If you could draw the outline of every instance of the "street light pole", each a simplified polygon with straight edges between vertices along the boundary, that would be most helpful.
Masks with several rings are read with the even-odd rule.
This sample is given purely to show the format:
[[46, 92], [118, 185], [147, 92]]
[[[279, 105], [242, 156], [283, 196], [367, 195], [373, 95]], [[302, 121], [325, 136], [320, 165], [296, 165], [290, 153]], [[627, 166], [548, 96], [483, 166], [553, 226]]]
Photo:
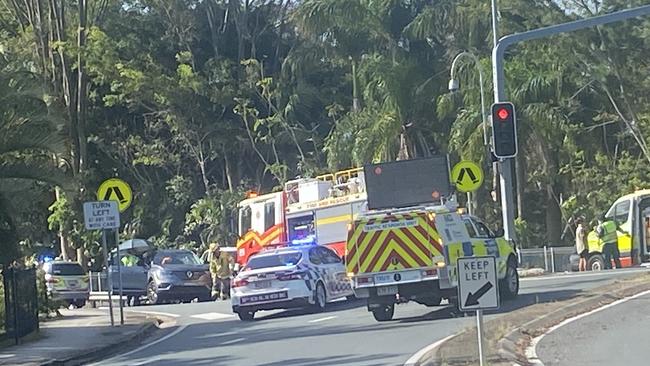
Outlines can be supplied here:
[[[456, 68], [458, 61], [462, 58], [467, 58], [473, 61], [479, 73], [479, 86], [480, 94], [481, 112], [483, 132], [483, 139], [484, 145], [489, 152], [489, 144], [487, 134], [487, 117], [485, 105], [484, 84], [484, 74], [479, 59], [472, 53], [464, 51], [458, 54], [452, 62], [450, 74], [449, 89], [452, 92], [458, 90], [460, 86], [460, 84], [456, 78]], [[467, 203], [468, 213], [472, 215], [471, 200], [471, 193], [467, 192]]]

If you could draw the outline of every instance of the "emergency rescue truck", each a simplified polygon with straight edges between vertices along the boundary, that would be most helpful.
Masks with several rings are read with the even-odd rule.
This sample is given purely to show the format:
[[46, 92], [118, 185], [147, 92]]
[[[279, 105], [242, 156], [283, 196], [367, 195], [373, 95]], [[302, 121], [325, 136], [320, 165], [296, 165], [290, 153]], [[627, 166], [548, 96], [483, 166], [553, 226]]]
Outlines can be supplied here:
[[326, 246], [335, 251], [340, 257], [344, 257], [348, 226], [357, 215], [366, 209], [366, 193], [362, 168], [356, 168], [323, 175], [313, 178], [301, 178], [286, 182], [283, 191], [260, 195], [253, 193], [246, 199], [239, 203], [239, 221], [238, 230], [240, 237], [237, 243], [237, 263], [243, 267], [250, 257], [265, 248], [274, 247], [288, 243], [295, 245], [302, 244], [317, 244]]
[[[619, 252], [622, 266], [627, 267], [650, 261], [650, 189], [643, 189], [620, 197], [613, 203], [605, 215], [606, 218], [615, 221], [621, 230], [617, 231]], [[603, 255], [603, 243], [594, 230], [588, 234], [588, 258], [587, 267], [592, 270], [600, 270], [605, 268], [605, 263]], [[577, 269], [578, 256], [574, 254], [570, 259], [573, 267]]]
[[519, 288], [516, 254], [513, 246], [499, 235], [495, 235], [477, 218], [459, 214], [449, 180], [449, 166], [446, 156], [423, 159], [368, 165], [364, 168], [369, 210], [361, 214], [352, 224], [349, 231], [346, 249], [346, 269], [353, 282], [353, 288], [357, 298], [367, 298], [368, 308], [378, 322], [393, 319], [395, 304], [413, 301], [428, 306], [438, 306], [444, 298], [451, 303], [457, 303], [456, 296], [457, 279], [456, 262], [459, 257], [495, 255], [500, 289], [502, 297], [511, 298], [517, 295]]

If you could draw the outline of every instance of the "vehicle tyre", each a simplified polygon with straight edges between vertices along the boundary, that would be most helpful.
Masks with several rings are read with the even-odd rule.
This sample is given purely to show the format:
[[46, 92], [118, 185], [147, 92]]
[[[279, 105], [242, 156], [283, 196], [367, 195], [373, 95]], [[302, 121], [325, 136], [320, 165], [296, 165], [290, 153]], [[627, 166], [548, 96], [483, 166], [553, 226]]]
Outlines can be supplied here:
[[326, 306], [326, 291], [324, 286], [322, 282], [318, 282], [316, 288], [314, 295], [314, 301], [313, 308], [315, 312], [319, 312], [324, 311], [324, 310]]
[[393, 320], [392, 319], [394, 315], [394, 304], [389, 304], [372, 310], [373, 316], [375, 320], [380, 322]]
[[603, 256], [599, 254], [597, 254], [590, 256], [590, 257], [587, 264], [587, 268], [592, 271], [599, 271], [604, 269], [605, 267], [605, 262]]
[[74, 302], [74, 306], [78, 308], [83, 308], [86, 304], [86, 300], [77, 300]]
[[500, 293], [502, 298], [507, 299], [512, 299], [516, 297], [518, 293], [519, 289], [519, 278], [516, 261], [511, 258], [507, 261], [506, 275], [503, 280], [500, 280], [499, 287]]
[[237, 312], [238, 316], [241, 321], [251, 321], [254, 319], [255, 311], [251, 311], [239, 310], [241, 311]]
[[150, 280], [147, 286], [147, 298], [148, 304], [153, 305], [158, 304], [160, 301], [157, 291], [157, 287], [156, 283], [152, 280], [151, 282]]
[[355, 301], [359, 298], [355, 297], [357, 296], [353, 294], [351, 295], [346, 296], [346, 300], [349, 301]]

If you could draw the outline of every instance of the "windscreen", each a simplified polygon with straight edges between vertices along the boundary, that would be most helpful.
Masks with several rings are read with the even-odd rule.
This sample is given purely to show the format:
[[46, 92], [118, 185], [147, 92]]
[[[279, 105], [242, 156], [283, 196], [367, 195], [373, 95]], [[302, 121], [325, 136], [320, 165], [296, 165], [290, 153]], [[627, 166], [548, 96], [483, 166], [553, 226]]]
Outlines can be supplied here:
[[180, 264], [191, 265], [198, 265], [202, 263], [198, 257], [194, 253], [187, 251], [180, 252], [158, 252], [154, 258], [154, 263], [158, 265]]
[[386, 163], [365, 165], [364, 170], [368, 199], [368, 209], [375, 209], [398, 208], [433, 203], [440, 203], [441, 198], [448, 196], [451, 190], [449, 175], [448, 161], [446, 156], [437, 156], [428, 158], [412, 160], [406, 160]]
[[246, 267], [251, 270], [256, 269], [276, 267], [283, 266], [291, 266], [297, 264], [301, 258], [302, 254], [299, 252], [291, 252], [287, 253], [282, 253], [270, 255], [266, 255], [258, 256], [251, 257]]
[[85, 274], [82, 268], [79, 264], [71, 263], [58, 263], [52, 265], [52, 274], [57, 275], [83, 275]]

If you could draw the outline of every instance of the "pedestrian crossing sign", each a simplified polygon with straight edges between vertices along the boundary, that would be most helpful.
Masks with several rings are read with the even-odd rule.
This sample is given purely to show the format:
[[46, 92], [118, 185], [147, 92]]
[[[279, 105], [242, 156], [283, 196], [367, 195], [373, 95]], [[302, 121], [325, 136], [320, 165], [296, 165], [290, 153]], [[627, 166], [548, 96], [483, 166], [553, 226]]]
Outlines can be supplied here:
[[97, 192], [97, 199], [100, 201], [117, 201], [119, 212], [124, 212], [128, 208], [129, 208], [132, 202], [132, 192], [128, 183], [118, 178], [111, 178], [103, 181]]
[[464, 160], [456, 164], [451, 171], [451, 180], [455, 185], [459, 192], [471, 192], [477, 190], [483, 182], [483, 172], [479, 165], [471, 161]]

